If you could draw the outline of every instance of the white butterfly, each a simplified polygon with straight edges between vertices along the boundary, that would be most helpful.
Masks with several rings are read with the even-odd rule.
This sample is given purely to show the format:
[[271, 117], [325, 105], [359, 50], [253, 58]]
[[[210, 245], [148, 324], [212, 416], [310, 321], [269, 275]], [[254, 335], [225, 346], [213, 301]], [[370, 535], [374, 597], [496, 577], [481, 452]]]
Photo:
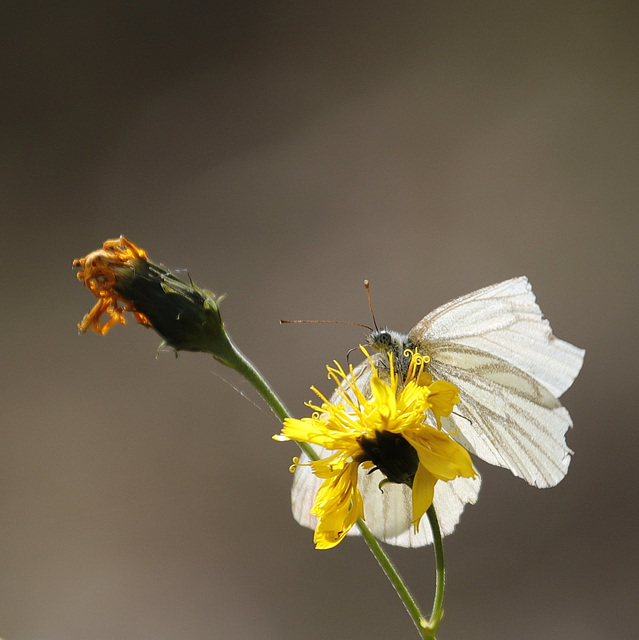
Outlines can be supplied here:
[[[443, 428], [467, 450], [489, 463], [506, 468], [536, 487], [553, 487], [566, 475], [572, 453], [565, 443], [565, 432], [573, 425], [568, 412], [557, 398], [570, 387], [582, 366], [585, 351], [554, 337], [548, 321], [543, 318], [527, 278], [519, 277], [496, 284], [451, 301], [427, 315], [406, 335], [385, 329], [372, 331], [367, 344], [376, 352], [374, 363], [380, 375], [389, 370], [388, 351], [392, 352], [401, 372], [404, 349], [415, 349], [431, 358], [427, 368], [434, 378], [449, 381], [459, 388], [460, 401], [450, 418], [442, 420]], [[381, 472], [369, 473], [360, 467], [358, 485], [363, 497], [366, 523], [376, 537], [390, 544], [408, 547], [421, 546], [432, 542], [431, 530], [425, 519], [416, 534], [412, 526], [411, 488], [400, 484], [387, 484], [380, 490]], [[460, 477], [450, 482], [438, 482], [435, 488], [434, 505], [443, 535], [451, 533], [458, 521], [465, 504], [476, 502], [481, 482], [478, 474], [475, 478]], [[321, 482], [306, 465], [296, 469], [292, 490], [293, 515], [299, 524], [315, 529], [318, 520], [310, 513]], [[365, 361], [353, 370], [358, 387], [366, 394], [370, 393], [370, 365]], [[340, 403], [340, 397], [334, 393], [330, 403]], [[321, 457], [328, 453], [315, 446]], [[359, 534], [355, 526], [349, 533]]]

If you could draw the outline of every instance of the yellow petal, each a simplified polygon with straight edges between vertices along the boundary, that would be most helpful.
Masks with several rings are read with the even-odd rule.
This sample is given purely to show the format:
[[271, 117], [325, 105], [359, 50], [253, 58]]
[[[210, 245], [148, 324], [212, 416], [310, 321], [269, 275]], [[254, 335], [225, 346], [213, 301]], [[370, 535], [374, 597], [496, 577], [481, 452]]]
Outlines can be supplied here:
[[416, 532], [418, 531], [419, 523], [423, 515], [432, 504], [434, 493], [434, 488], [437, 480], [425, 467], [420, 464], [414, 477], [412, 491], [413, 523]]
[[420, 434], [405, 434], [406, 440], [416, 449], [421, 465], [427, 468], [433, 475], [442, 480], [449, 481], [458, 476], [471, 477], [475, 475], [470, 456], [466, 450], [444, 433], [424, 425]]
[[337, 477], [326, 479], [318, 492], [312, 513], [318, 516], [319, 520], [314, 537], [317, 549], [326, 549], [331, 548], [338, 544], [352, 527], [359, 517], [363, 517], [363, 500], [357, 487], [358, 469], [359, 464], [351, 463], [346, 465]]

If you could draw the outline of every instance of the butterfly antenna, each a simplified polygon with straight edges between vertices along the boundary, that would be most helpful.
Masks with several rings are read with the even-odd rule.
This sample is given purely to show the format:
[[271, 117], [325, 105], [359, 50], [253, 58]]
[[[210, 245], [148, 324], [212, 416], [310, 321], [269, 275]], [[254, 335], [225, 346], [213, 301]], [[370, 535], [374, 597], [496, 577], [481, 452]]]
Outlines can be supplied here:
[[375, 329], [376, 330], [378, 330], [378, 325], [377, 325], [372, 305], [372, 303], [370, 291], [370, 286], [369, 282], [366, 278], [364, 281], [364, 287], [365, 285], [367, 295], [369, 308], [373, 321]]
[[362, 327], [370, 331], [374, 330], [370, 326], [363, 324], [355, 322], [338, 320], [282, 320], [281, 318], [280, 322], [281, 324], [298, 323], [311, 323], [318, 324], [322, 323], [327, 324], [343, 324], [357, 326]]

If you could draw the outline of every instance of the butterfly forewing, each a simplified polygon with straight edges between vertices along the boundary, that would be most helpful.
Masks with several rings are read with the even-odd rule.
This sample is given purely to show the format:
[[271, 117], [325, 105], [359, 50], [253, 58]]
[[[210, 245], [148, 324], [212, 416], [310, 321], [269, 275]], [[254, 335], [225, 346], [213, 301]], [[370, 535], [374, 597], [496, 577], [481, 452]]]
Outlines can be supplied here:
[[520, 277], [487, 287], [447, 303], [426, 316], [409, 332], [409, 339], [432, 358], [430, 351], [440, 346], [455, 345], [465, 345], [500, 358], [516, 368], [527, 373], [553, 395], [558, 397], [570, 387], [582, 366], [585, 351], [554, 337], [549, 324], [543, 317], [527, 278]]

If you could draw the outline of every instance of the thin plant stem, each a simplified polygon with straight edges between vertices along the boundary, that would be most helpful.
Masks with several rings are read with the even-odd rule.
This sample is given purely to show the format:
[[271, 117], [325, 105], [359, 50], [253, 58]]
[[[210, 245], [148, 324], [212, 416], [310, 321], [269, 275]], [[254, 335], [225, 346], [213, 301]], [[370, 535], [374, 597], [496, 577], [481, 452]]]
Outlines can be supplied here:
[[[433, 530], [437, 572], [435, 602], [431, 619], [427, 620], [420, 610], [413, 597], [390, 559], [362, 519], [358, 519], [357, 524], [361, 534], [403, 603], [420, 634], [426, 640], [435, 640], [435, 631], [443, 613], [442, 605], [444, 592], [444, 559], [441, 535], [434, 509], [431, 505], [427, 513]], [[290, 417], [290, 412], [252, 362], [240, 351], [227, 334], [230, 349], [226, 353], [222, 362], [239, 373], [253, 385], [280, 421]], [[297, 442], [301, 449], [311, 460], [317, 460], [318, 456], [314, 449], [307, 443]]]
[[[266, 380], [255, 366], [240, 350], [233, 342], [227, 334], [227, 339], [232, 351], [226, 354], [225, 363], [238, 372], [258, 391], [269, 407], [281, 422], [285, 419], [291, 417], [291, 413], [280, 398], [270, 386]], [[318, 456], [314, 450], [308, 443], [297, 442], [301, 449], [311, 460], [317, 460]]]
[[445, 562], [443, 545], [441, 533], [436, 513], [432, 504], [427, 511], [427, 513], [433, 536], [433, 544], [435, 553], [436, 567], [436, 585], [433, 608], [428, 627], [432, 630], [434, 639], [434, 634], [443, 616], [443, 603], [445, 587]]
[[240, 373], [248, 382], [252, 384], [268, 405], [280, 421], [290, 416], [290, 412], [265, 379], [255, 366], [239, 349], [233, 342], [228, 334], [226, 336], [230, 349], [225, 354], [224, 360], [219, 360]]

